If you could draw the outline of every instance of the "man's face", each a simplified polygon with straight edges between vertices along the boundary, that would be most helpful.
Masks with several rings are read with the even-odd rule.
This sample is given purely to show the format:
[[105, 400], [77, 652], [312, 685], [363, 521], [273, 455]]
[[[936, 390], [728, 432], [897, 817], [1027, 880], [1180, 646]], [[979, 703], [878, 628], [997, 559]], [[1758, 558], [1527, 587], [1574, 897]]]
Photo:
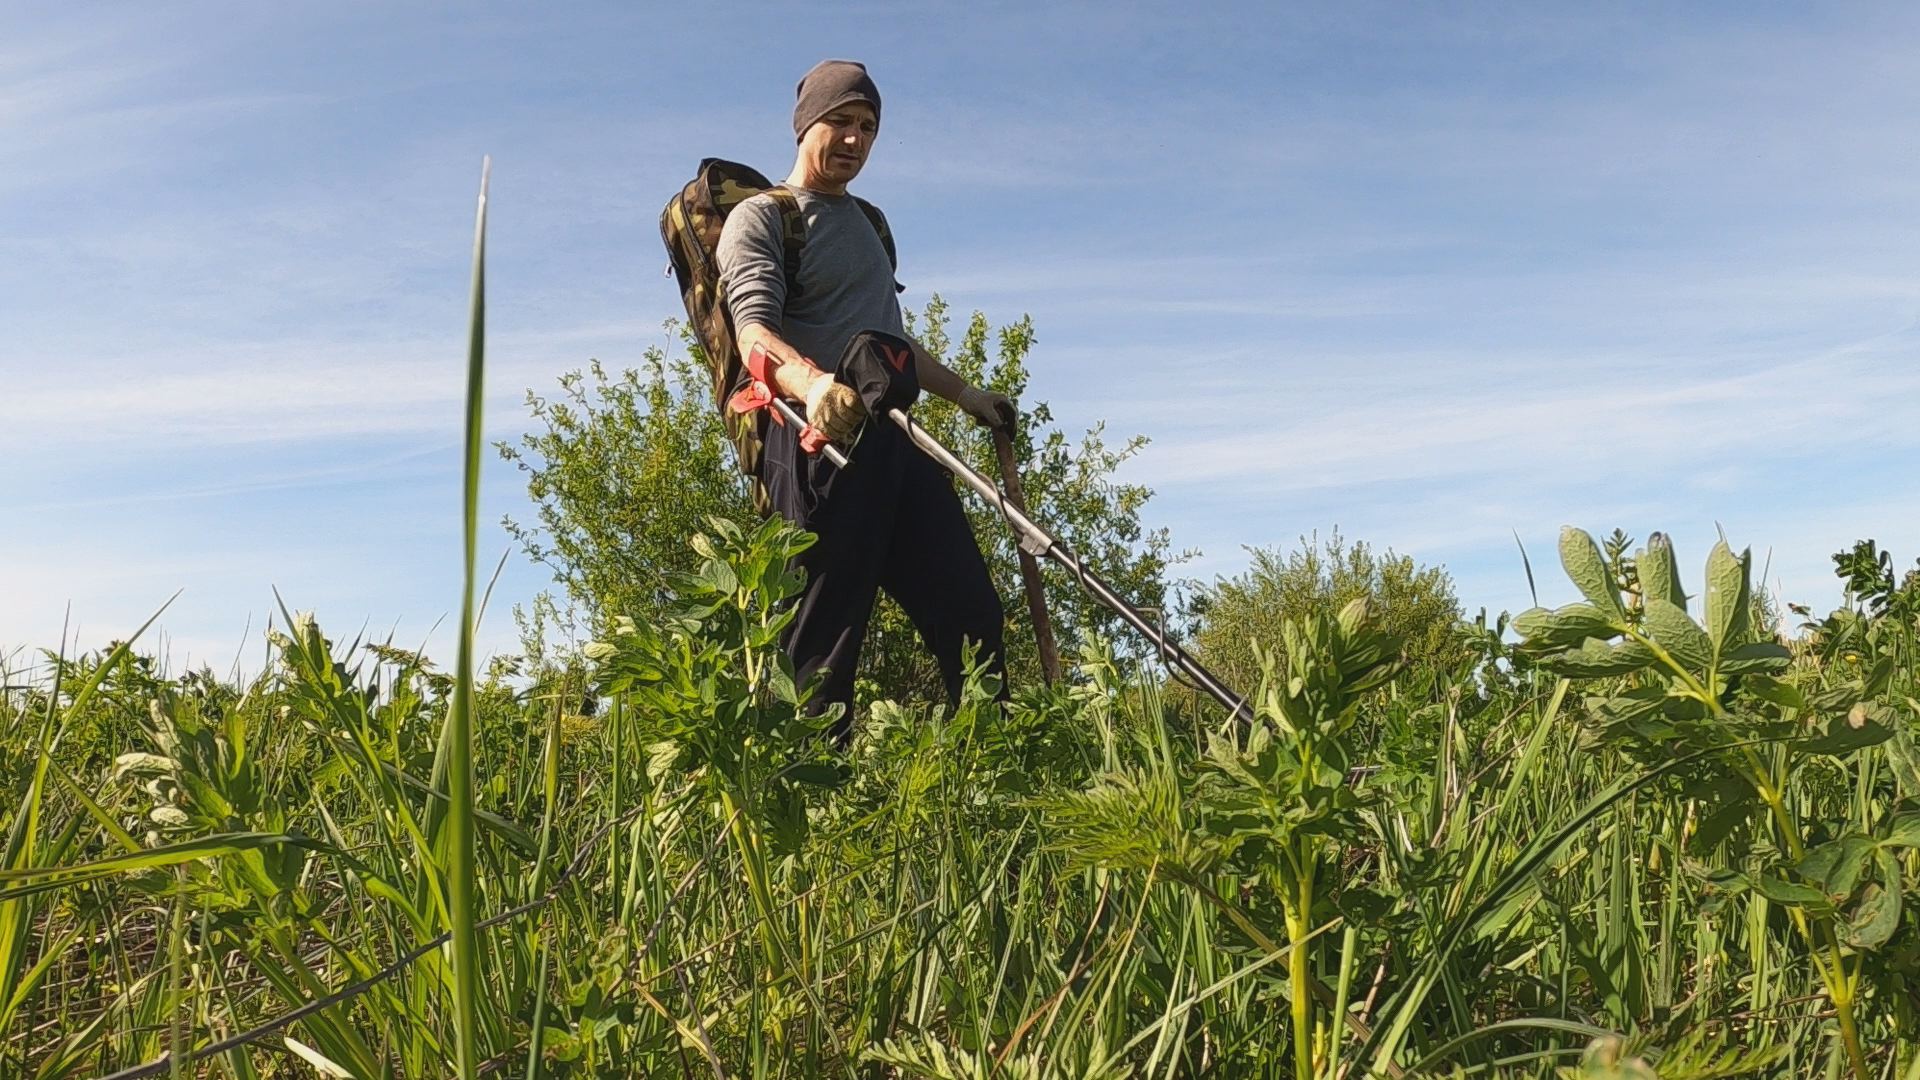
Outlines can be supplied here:
[[877, 132], [877, 120], [874, 110], [864, 102], [854, 102], [834, 109], [807, 129], [801, 143], [801, 155], [814, 179], [827, 188], [844, 188], [862, 169]]

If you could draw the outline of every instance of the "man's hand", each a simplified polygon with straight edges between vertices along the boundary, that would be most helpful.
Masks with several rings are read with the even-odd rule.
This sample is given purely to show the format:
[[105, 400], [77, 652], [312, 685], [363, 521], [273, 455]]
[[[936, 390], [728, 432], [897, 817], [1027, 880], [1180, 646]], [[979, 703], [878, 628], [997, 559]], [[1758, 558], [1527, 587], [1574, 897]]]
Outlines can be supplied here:
[[1005, 395], [998, 392], [968, 386], [959, 393], [956, 404], [982, 424], [991, 428], [1010, 430], [1017, 417], [1017, 410], [1013, 401]]
[[854, 434], [865, 413], [865, 407], [858, 395], [849, 387], [834, 380], [831, 376], [820, 374], [806, 392], [804, 399], [808, 424], [818, 430], [834, 443], [844, 443]]
[[944, 365], [918, 341], [913, 341], [916, 371], [921, 388], [929, 394], [952, 401], [982, 424], [991, 428], [1010, 431], [1018, 416], [1018, 411], [1014, 402], [1004, 394], [967, 385], [962, 378]]
[[849, 387], [839, 383], [763, 324], [749, 324], [739, 330], [738, 344], [754, 376], [769, 382], [775, 394], [805, 403], [808, 424], [832, 442], [842, 443], [854, 434], [865, 412], [863, 403]]

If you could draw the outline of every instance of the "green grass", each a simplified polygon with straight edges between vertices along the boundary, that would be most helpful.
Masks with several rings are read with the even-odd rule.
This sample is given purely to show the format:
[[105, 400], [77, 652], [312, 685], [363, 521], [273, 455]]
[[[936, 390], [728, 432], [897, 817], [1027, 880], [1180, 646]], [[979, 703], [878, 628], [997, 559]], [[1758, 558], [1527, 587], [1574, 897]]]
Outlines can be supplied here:
[[[1553, 655], [1482, 638], [1476, 662], [1452, 674], [1401, 670], [1374, 686], [1359, 613], [1300, 632], [1263, 702], [1264, 743], [1092, 654], [1056, 691], [1025, 690], [1002, 712], [983, 685], [949, 718], [878, 705], [844, 760], [811, 739], [773, 649], [789, 539], [774, 528], [708, 537], [709, 570], [683, 584], [684, 621], [615, 635], [582, 667], [471, 683], [475, 921], [542, 896], [579, 851], [584, 865], [544, 908], [474, 935], [474, 1067], [518, 1075], [1551, 1075], [1613, 1056], [1656, 1063], [1662, 1076], [1851, 1074], [1912, 1074], [1915, 851], [1895, 841], [1915, 830], [1911, 631], [1889, 619], [1844, 614], [1798, 645], [1777, 680], [1811, 699], [1865, 701], [1884, 734], [1818, 753], [1819, 722], [1779, 723], [1736, 691], [1737, 738], [1691, 733], [1688, 752], [1639, 746], [1603, 729], [1604, 702], [1654, 674], [1561, 679]], [[163, 677], [129, 651], [9, 676], [9, 740], [20, 777], [0, 898], [10, 934], [4, 1071], [11, 1075], [92, 1076], [160, 1057], [180, 1038], [202, 1045], [364, 976], [458, 920], [437, 830], [454, 816], [430, 778], [461, 682], [387, 645], [329, 643], [309, 620], [276, 635], [281, 664], [244, 688], [201, 675]], [[386, 984], [188, 1074], [312, 1076], [310, 1060], [352, 1076], [442, 1077], [459, 1069], [461, 959], [438, 949]], [[1788, 851], [1770, 802], [1733, 786], [1750, 752], [1809, 846], [1876, 835], [1903, 905], [1885, 941], [1859, 932], [1864, 885], [1835, 902], [1794, 889], [1822, 878]], [[1850, 1048], [1837, 999], [1847, 993], [1856, 1035]]]

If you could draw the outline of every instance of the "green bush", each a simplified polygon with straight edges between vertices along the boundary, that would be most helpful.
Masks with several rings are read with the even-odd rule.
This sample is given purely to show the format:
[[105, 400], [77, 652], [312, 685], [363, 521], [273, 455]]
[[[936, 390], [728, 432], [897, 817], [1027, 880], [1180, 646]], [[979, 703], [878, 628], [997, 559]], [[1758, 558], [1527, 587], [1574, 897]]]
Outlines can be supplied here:
[[1323, 543], [1316, 537], [1302, 537], [1298, 550], [1285, 552], [1272, 548], [1250, 549], [1251, 564], [1246, 571], [1199, 590], [1190, 605], [1198, 651], [1211, 670], [1244, 693], [1252, 693], [1263, 672], [1255, 647], [1284, 651], [1281, 632], [1286, 623], [1315, 617], [1332, 618], [1355, 600], [1365, 599], [1381, 629], [1401, 643], [1407, 663], [1414, 668], [1450, 671], [1470, 655], [1451, 578], [1443, 568], [1418, 566], [1412, 558], [1389, 551], [1377, 553], [1364, 541], [1347, 542], [1336, 529]]

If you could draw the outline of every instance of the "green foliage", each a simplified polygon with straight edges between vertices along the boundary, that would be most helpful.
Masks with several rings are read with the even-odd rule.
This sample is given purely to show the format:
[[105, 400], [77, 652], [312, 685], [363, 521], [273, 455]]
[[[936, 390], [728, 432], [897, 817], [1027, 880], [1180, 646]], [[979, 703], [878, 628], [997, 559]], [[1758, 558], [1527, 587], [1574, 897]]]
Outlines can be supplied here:
[[1403, 643], [1408, 662], [1417, 667], [1448, 670], [1464, 662], [1471, 653], [1460, 626], [1461, 613], [1450, 578], [1442, 567], [1419, 567], [1412, 558], [1388, 551], [1376, 554], [1366, 542], [1347, 542], [1336, 530], [1325, 542], [1302, 536], [1299, 550], [1250, 549], [1251, 564], [1245, 572], [1201, 590], [1190, 604], [1197, 623], [1195, 642], [1204, 661], [1231, 686], [1255, 686], [1262, 672], [1258, 648], [1283, 649], [1281, 628], [1290, 620], [1304, 620], [1316, 614], [1333, 617], [1356, 599], [1365, 599], [1382, 629]]
[[[1051, 802], [1045, 822], [1060, 850], [1094, 865], [1171, 877], [1216, 906], [1269, 955], [1287, 951], [1296, 1078], [1313, 1078], [1310, 927], [1331, 908], [1319, 889], [1340, 846], [1362, 836], [1361, 809], [1376, 800], [1349, 787], [1349, 733], [1364, 697], [1392, 677], [1399, 643], [1370, 623], [1367, 600], [1357, 597], [1332, 618], [1318, 611], [1282, 625], [1280, 662], [1268, 655], [1254, 720], [1245, 738], [1231, 730], [1211, 736], [1195, 782], [1184, 782], [1165, 759], [1157, 772], [1117, 771], [1101, 777], [1086, 790]], [[1216, 871], [1269, 889], [1284, 915], [1284, 931], [1270, 937], [1209, 885]]]
[[1861, 540], [1850, 550], [1833, 555], [1836, 572], [1843, 580], [1849, 600], [1861, 605], [1874, 617], [1888, 617], [1896, 621], [1910, 624], [1920, 616], [1920, 564], [1896, 578], [1890, 553], [1879, 551], [1873, 540]]
[[711, 517], [746, 523], [756, 516], [711, 399], [710, 381], [699, 355], [672, 357], [657, 347], [647, 350], [643, 369], [611, 374], [597, 361], [561, 377], [558, 397], [527, 396], [533, 420], [542, 427], [514, 444], [500, 443], [497, 450], [524, 473], [537, 520], [531, 524], [507, 518], [503, 524], [530, 557], [550, 568], [568, 596], [585, 609], [596, 632], [622, 615], [644, 622], [656, 617], [670, 601], [669, 578], [693, 569], [697, 558], [686, 542]]
[[1717, 1034], [1705, 1028], [1688, 1029], [1663, 1046], [1661, 1040], [1641, 1034], [1629, 1036], [1605, 1036], [1594, 1039], [1583, 1052], [1579, 1067], [1560, 1069], [1562, 1080], [1728, 1080], [1759, 1075], [1783, 1056], [1785, 1047], [1743, 1047], [1723, 1032]]
[[[496, 917], [553, 898], [475, 936], [482, 959], [475, 1037], [486, 1070], [547, 1076], [1389, 1076], [1674, 1077], [1906, 1075], [1920, 1052], [1920, 805], [1913, 626], [1849, 605], [1784, 644], [1757, 628], [1742, 555], [1721, 548], [1698, 579], [1668, 568], [1659, 537], [1634, 551], [1565, 538], [1579, 604], [1521, 615], [1512, 646], [1499, 620], [1462, 627], [1470, 657], [1452, 672], [1414, 669], [1370, 602], [1284, 622], [1263, 661], [1253, 723], [1196, 731], [1150, 675], [1087, 649], [1068, 685], [1026, 688], [1004, 709], [976, 671], [957, 710], [878, 702], [846, 752], [830, 748], [773, 644], [798, 581], [787, 562], [809, 540], [776, 522], [743, 528], [722, 518], [698, 526], [655, 620], [619, 622], [577, 656], [531, 650], [518, 676], [473, 681], [477, 915]], [[159, 671], [125, 651], [7, 673], [0, 738], [19, 795], [0, 811], [0, 1073], [26, 1076], [96, 1076], [234, 1032], [383, 968], [445, 926], [444, 789], [433, 778], [454, 679], [390, 644], [330, 641], [307, 616], [274, 631], [272, 669], [246, 686]], [[435, 948], [369, 993], [318, 1011], [263, 1044], [195, 1066], [203, 1076], [446, 1076], [457, 1019], [445, 949]]]
[[[1853, 1013], [1861, 982], [1882, 970], [1865, 955], [1885, 947], [1901, 926], [1906, 812], [1874, 825], [1882, 809], [1857, 798], [1845, 818], [1810, 829], [1797, 820], [1787, 792], [1807, 785], [1802, 775], [1891, 739], [1899, 720], [1888, 698], [1895, 657], [1823, 680], [1780, 678], [1792, 666], [1793, 651], [1776, 641], [1764, 640], [1753, 617], [1749, 554], [1718, 543], [1708, 557], [1704, 583], [1704, 627], [1668, 598], [1649, 596], [1637, 626], [1620, 603], [1591, 538], [1570, 527], [1561, 535], [1562, 564], [1589, 602], [1523, 613], [1514, 623], [1542, 667], [1572, 677], [1610, 676], [1619, 680], [1586, 701], [1595, 739], [1649, 765], [1676, 760], [1688, 762], [1679, 794], [1696, 798], [1712, 809], [1706, 824], [1691, 836], [1687, 851], [1717, 856], [1709, 877], [1720, 899], [1751, 889], [1791, 913], [1809, 959], [1838, 1015], [1837, 1041], [1856, 1075], [1865, 1077], [1867, 1065]], [[1761, 841], [1757, 844], [1726, 844], [1736, 830]], [[1667, 577], [1666, 552], [1646, 561]], [[1837, 559], [1844, 575], [1858, 566]], [[1677, 583], [1659, 591], [1677, 597]]]
[[918, 1039], [887, 1040], [867, 1053], [868, 1060], [891, 1067], [899, 1077], [917, 1080], [1081, 1080], [1125, 1080], [1133, 1074], [1123, 1067], [1090, 1069], [1049, 1067], [1035, 1054], [1009, 1059], [982, 1051], [972, 1051], [950, 1047], [933, 1038], [923, 1036]]
[[[688, 545], [701, 560], [695, 571], [675, 578], [676, 602], [653, 623], [619, 617], [609, 641], [589, 643], [583, 652], [598, 665], [597, 686], [603, 693], [623, 695], [634, 708], [632, 734], [647, 750], [650, 777], [656, 782], [672, 773], [684, 773], [697, 785], [750, 806], [759, 801], [791, 802], [790, 781], [834, 782], [839, 773], [821, 736], [838, 716], [838, 708], [812, 716], [803, 707], [810, 688], [796, 685], [791, 661], [778, 648], [778, 637], [797, 612], [787, 600], [799, 594], [805, 578], [789, 561], [812, 544], [813, 537], [772, 516], [748, 532], [726, 519], [713, 519]], [[806, 826], [801, 816], [769, 823], [788, 833]]]

